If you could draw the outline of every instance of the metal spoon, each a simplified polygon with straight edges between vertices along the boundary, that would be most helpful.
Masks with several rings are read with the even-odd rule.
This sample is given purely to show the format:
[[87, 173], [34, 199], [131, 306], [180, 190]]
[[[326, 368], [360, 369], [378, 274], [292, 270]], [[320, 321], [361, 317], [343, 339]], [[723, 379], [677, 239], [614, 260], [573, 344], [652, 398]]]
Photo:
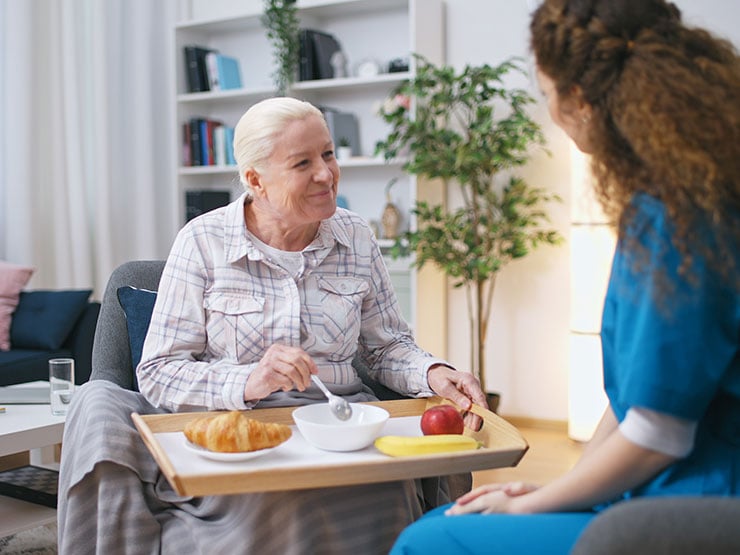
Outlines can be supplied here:
[[343, 421], [349, 420], [352, 415], [352, 409], [348, 402], [344, 399], [331, 393], [322, 382], [317, 375], [313, 374], [312, 373], [311, 378], [314, 382], [322, 391], [328, 399], [330, 409], [336, 418]]

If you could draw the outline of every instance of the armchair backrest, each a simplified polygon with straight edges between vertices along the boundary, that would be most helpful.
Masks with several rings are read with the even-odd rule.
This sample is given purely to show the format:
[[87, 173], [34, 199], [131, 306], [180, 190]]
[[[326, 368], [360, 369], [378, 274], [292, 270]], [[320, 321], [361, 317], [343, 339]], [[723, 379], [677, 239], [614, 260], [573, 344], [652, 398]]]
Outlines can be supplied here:
[[[126, 389], [138, 391], [138, 384], [132, 363], [130, 343], [125, 314], [118, 300], [118, 288], [127, 286], [154, 291], [158, 290], [160, 278], [165, 264], [165, 260], [138, 260], [124, 263], [112, 272], [105, 290], [95, 332], [92, 354], [92, 371], [90, 379], [103, 379], [113, 382]], [[357, 356], [353, 361], [353, 365], [364, 383], [371, 388], [377, 397], [382, 400], [405, 398], [400, 394], [387, 388], [370, 377], [362, 360]]]
[[130, 346], [125, 314], [119, 303], [117, 292], [119, 287], [128, 286], [156, 291], [165, 264], [164, 260], [138, 260], [124, 263], [115, 269], [109, 278], [103, 298], [95, 332], [92, 356], [92, 370], [91, 379], [104, 379], [115, 383], [126, 389], [137, 391], [138, 387], [131, 357]]

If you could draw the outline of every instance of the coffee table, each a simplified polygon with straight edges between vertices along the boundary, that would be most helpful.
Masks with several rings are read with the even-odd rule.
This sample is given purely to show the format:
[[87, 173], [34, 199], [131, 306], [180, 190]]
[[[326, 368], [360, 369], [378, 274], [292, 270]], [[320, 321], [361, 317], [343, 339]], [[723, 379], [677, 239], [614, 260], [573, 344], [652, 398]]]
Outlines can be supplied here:
[[[0, 413], [0, 456], [30, 451], [30, 464], [54, 468], [59, 466], [53, 462], [54, 445], [61, 443], [65, 420], [65, 416], [52, 416], [49, 404], [34, 404], [32, 405], [3, 405], [6, 409], [4, 413]], [[51, 508], [0, 495], [0, 537], [2, 537], [51, 522], [56, 521], [56, 510]], [[48, 382], [23, 383], [22, 386], [48, 387]]]

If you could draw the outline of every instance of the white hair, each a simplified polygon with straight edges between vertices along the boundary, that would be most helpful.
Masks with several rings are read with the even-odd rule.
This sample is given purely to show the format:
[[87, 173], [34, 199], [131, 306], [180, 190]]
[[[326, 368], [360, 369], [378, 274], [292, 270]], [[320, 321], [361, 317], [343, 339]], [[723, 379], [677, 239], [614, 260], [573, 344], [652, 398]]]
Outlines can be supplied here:
[[263, 100], [253, 105], [242, 115], [235, 128], [234, 135], [233, 148], [241, 182], [249, 194], [251, 189], [246, 181], [245, 174], [248, 169], [260, 170], [270, 156], [274, 147], [277, 136], [291, 122], [305, 119], [311, 116], [319, 116], [326, 126], [324, 116], [320, 110], [308, 102], [289, 97], [277, 97]]

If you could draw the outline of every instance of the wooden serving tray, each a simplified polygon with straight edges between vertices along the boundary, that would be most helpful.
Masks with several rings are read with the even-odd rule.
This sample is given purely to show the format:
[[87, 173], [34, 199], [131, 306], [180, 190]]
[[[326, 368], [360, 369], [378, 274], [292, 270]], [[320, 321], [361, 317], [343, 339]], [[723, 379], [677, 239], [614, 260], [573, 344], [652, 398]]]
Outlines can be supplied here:
[[[465, 434], [475, 438], [483, 444], [478, 450], [395, 458], [382, 454], [372, 446], [353, 452], [335, 452], [323, 451], [308, 444], [294, 425], [292, 414], [294, 407], [248, 410], [250, 418], [293, 426], [293, 436], [275, 449], [256, 458], [239, 462], [218, 462], [207, 459], [189, 450], [182, 432], [187, 422], [206, 413], [199, 412], [158, 415], [142, 415], [132, 412], [132, 418], [144, 441], [173, 488], [181, 495], [193, 496], [289, 490], [381, 482], [450, 474], [517, 465], [529, 446], [515, 427], [491, 412], [476, 406], [472, 410], [484, 420], [482, 429], [476, 432], [466, 429]], [[380, 435], [420, 435], [419, 417], [428, 407], [447, 402], [438, 397], [368, 403], [384, 407], [392, 415]]]

